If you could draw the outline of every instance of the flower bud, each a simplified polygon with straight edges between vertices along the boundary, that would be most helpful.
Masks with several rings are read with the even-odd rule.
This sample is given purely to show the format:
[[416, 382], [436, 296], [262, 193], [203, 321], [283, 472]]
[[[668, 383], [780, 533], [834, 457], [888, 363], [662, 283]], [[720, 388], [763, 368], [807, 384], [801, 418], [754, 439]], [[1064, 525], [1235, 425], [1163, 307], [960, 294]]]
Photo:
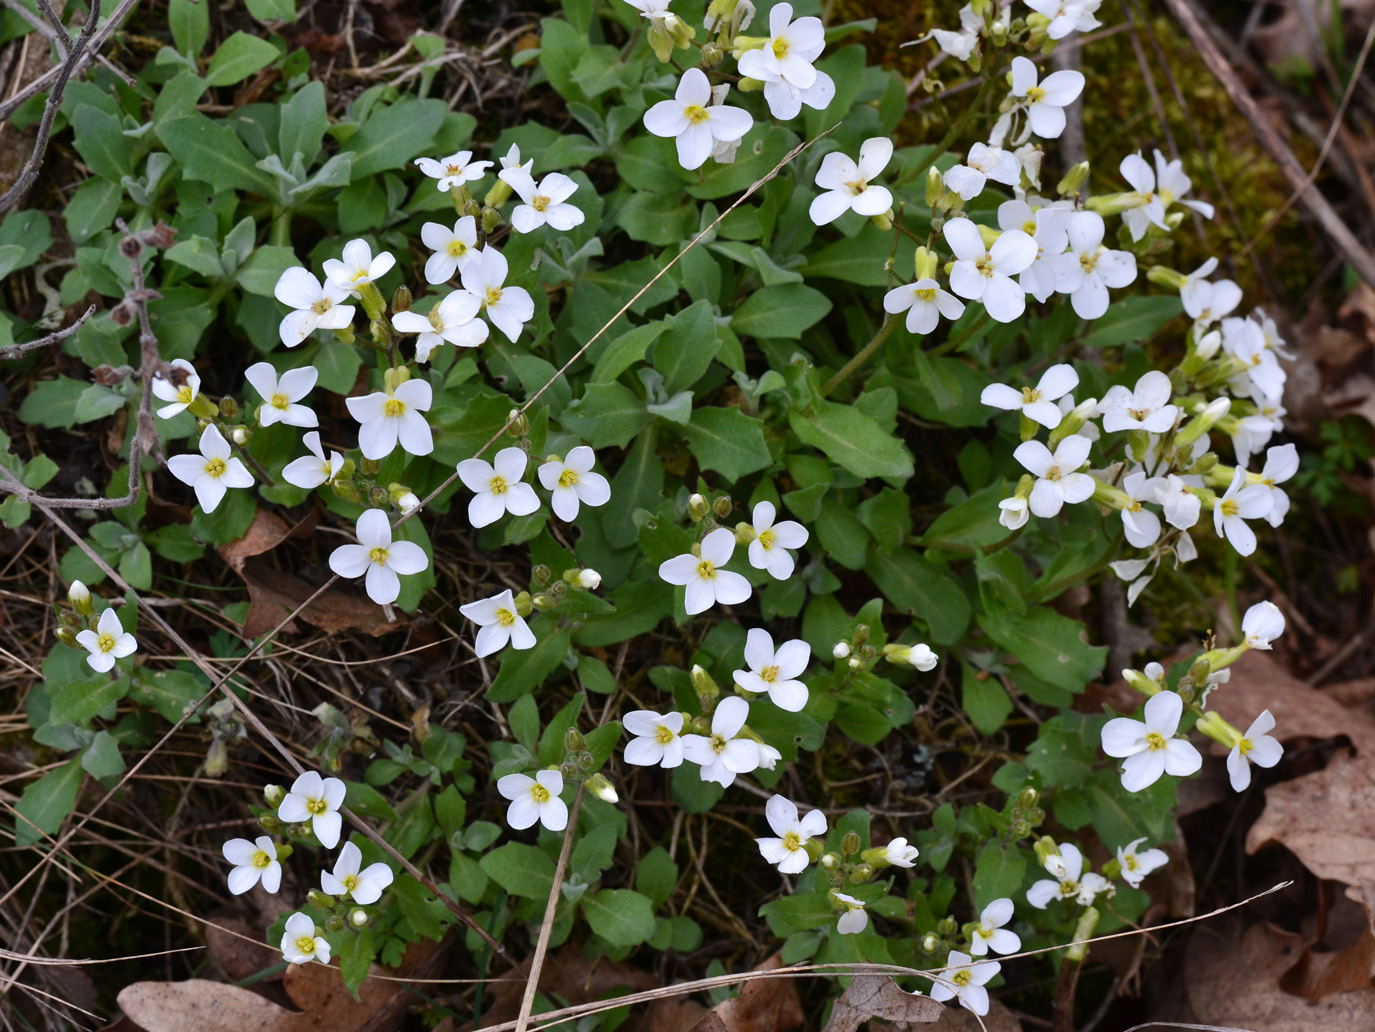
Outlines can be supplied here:
[[723, 495], [716, 498], [713, 504], [713, 508], [717, 518], [724, 519], [729, 516], [734, 507], [732, 499], [729, 496]]
[[558, 603], [558, 599], [552, 595], [542, 592], [537, 592], [531, 596], [531, 605], [534, 611], [545, 612], [554, 609]]
[[93, 616], [93, 608], [90, 591], [82, 581], [76, 579], [70, 586], [67, 594], [68, 602], [78, 614], [85, 616]]
[[324, 927], [326, 931], [333, 932], [343, 931], [345, 925], [345, 919], [337, 914], [330, 914], [325, 921]]
[[582, 777], [592, 772], [595, 765], [595, 760], [590, 752], [584, 751], [575, 754], [575, 761], [579, 772], [579, 776]]
[[618, 795], [614, 787], [603, 774], [597, 773], [587, 780], [586, 787], [597, 798], [612, 805], [618, 802]]
[[891, 644], [883, 646], [884, 658], [895, 664], [908, 664], [923, 672], [929, 671], [937, 665], [938, 657], [926, 644], [920, 643], [914, 646]]
[[369, 916], [367, 912], [361, 908], [355, 907], [349, 911], [347, 920], [349, 925], [354, 928], [361, 928], [367, 925], [369, 920]]
[[586, 744], [584, 736], [574, 727], [570, 727], [565, 731], [564, 740], [564, 747], [568, 753], [586, 751]]
[[1212, 402], [1182, 428], [1176, 435], [1176, 445], [1191, 444], [1212, 428], [1220, 419], [1229, 414], [1232, 401], [1226, 397], [1219, 397]]
[[1161, 683], [1149, 677], [1142, 672], [1131, 668], [1121, 670], [1121, 675], [1131, 688], [1149, 697], [1159, 693], [1162, 689]]
[[1020, 791], [1017, 798], [1017, 805], [1025, 810], [1035, 806], [1038, 800], [1038, 793], [1036, 789], [1028, 786]]
[[724, 59], [725, 53], [721, 47], [714, 43], [708, 42], [701, 47], [701, 62], [707, 67], [714, 67], [720, 65]]
[[59, 642], [69, 647], [75, 648], [78, 644], [76, 633], [72, 628], [65, 626], [59, 626], [54, 631], [54, 635]]
[[1089, 161], [1081, 161], [1072, 167], [1065, 175], [1057, 185], [1057, 192], [1060, 197], [1067, 197], [1078, 194], [1088, 179], [1090, 168]]
[[853, 636], [853, 643], [858, 646], [866, 644], [870, 638], [871, 632], [870, 627], [865, 624], [858, 624], [855, 629]]
[[832, 653], [834, 658], [839, 659], [845, 659], [851, 654], [851, 647], [849, 643], [843, 640], [838, 642], [833, 646]]
[[934, 954], [939, 944], [939, 940], [936, 934], [932, 933], [927, 933], [922, 939], [921, 943], [923, 951], [929, 954]]
[[946, 193], [942, 172], [934, 165], [928, 169], [925, 187], [925, 199], [928, 207], [935, 209]]
[[837, 867], [841, 863], [841, 858], [835, 854], [828, 852], [821, 856], [819, 862], [821, 866], [829, 870]]
[[245, 425], [240, 424], [232, 428], [230, 437], [234, 443], [240, 446], [246, 445], [251, 438], [251, 433]]
[[219, 738], [212, 740], [208, 748], [205, 762], [203, 766], [203, 773], [209, 777], [221, 777], [227, 772], [228, 764], [228, 754], [227, 743]]
[[1149, 282], [1177, 291], [1183, 288], [1187, 282], [1187, 277], [1173, 269], [1159, 265], [1154, 265], [1147, 270], [1146, 277]]
[[[502, 219], [500, 211], [490, 204], [496, 188], [489, 194], [487, 199], [489, 203], [481, 209], [481, 223], [484, 234], [490, 236], [502, 225]], [[507, 198], [501, 198], [502, 203]]]
[[552, 572], [548, 566], [543, 564], [537, 564], [531, 568], [531, 577], [532, 583], [538, 587], [545, 587], [550, 581]]
[[463, 216], [472, 217], [476, 219], [481, 216], [481, 210], [482, 206], [474, 199], [469, 196], [464, 202], [462, 206], [461, 213]]
[[561, 599], [567, 596], [568, 584], [560, 579], [551, 583], [548, 588], [548, 593], [552, 595], [555, 599]]
[[345, 478], [341, 475], [331, 482], [331, 489], [341, 498], [349, 502], [357, 503], [361, 501], [361, 496], [353, 480]]
[[854, 867], [849, 878], [850, 883], [856, 885], [863, 884], [869, 880], [874, 874], [874, 868], [870, 863], [861, 862]]
[[688, 513], [693, 522], [699, 522], [706, 517], [710, 509], [706, 500], [700, 493], [693, 493], [688, 500]]
[[219, 401], [219, 412], [226, 421], [235, 422], [239, 419], [239, 408], [233, 397], [225, 396]]
[[1060, 851], [1052, 836], [1043, 836], [1032, 845], [1039, 864], [1044, 868], [1047, 858], [1061, 856]]
[[508, 415], [506, 433], [513, 438], [520, 438], [528, 435], [530, 428], [529, 418], [524, 413], [517, 409], [511, 409]]
[[391, 309], [393, 313], [406, 312], [411, 310], [412, 304], [412, 296], [410, 290], [403, 284], [395, 289], [391, 303]]
[[368, 494], [370, 506], [376, 508], [380, 508], [385, 507], [389, 499], [388, 491], [379, 485], [373, 485], [370, 489]]
[[842, 840], [841, 849], [842, 855], [847, 857], [855, 855], [860, 851], [861, 845], [860, 838], [856, 832], [851, 831], [846, 833]]
[[530, 593], [527, 591], [522, 591], [516, 595], [514, 600], [516, 606], [517, 614], [521, 616], [528, 616], [532, 611], [532, 602]]
[[959, 931], [959, 925], [955, 918], [947, 915], [938, 922], [937, 931], [943, 936], [947, 938], [953, 937]]
[[286, 790], [283, 786], [276, 784], [267, 784], [263, 790], [263, 796], [267, 805], [274, 810], [278, 809], [281, 805], [287, 794]]
[[569, 569], [564, 572], [563, 579], [572, 587], [587, 590], [595, 590], [600, 586], [602, 577], [595, 569]]
[[[257, 824], [265, 831], [272, 833], [279, 831], [283, 826], [281, 820], [274, 814], [268, 813], [257, 816]], [[281, 858], [280, 848], [279, 846], [279, 858]]]
[[1196, 345], [1196, 357], [1205, 362], [1215, 356], [1221, 346], [1222, 338], [1221, 331], [1215, 329], [1203, 335]]
[[693, 687], [700, 699], [705, 701], [717, 698], [720, 694], [720, 688], [709, 673], [701, 665], [693, 665], [690, 674]]
[[847, 661], [847, 666], [852, 670], [859, 670], [863, 665], [861, 658], [857, 656], [851, 656]]

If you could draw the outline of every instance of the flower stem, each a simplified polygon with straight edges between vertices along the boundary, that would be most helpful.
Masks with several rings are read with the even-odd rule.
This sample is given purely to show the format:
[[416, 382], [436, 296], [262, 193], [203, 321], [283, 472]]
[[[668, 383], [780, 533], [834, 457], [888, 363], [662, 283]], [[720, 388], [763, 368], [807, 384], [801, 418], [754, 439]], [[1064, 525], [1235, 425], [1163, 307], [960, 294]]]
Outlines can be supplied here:
[[276, 486], [275, 481], [265, 469], [249, 452], [243, 445], [235, 443], [231, 446], [238, 451], [243, 458], [258, 474], [268, 486]]
[[820, 395], [824, 397], [845, 380], [870, 357], [874, 354], [892, 332], [901, 320], [901, 315], [889, 313], [872, 339], [832, 377], [820, 390]]

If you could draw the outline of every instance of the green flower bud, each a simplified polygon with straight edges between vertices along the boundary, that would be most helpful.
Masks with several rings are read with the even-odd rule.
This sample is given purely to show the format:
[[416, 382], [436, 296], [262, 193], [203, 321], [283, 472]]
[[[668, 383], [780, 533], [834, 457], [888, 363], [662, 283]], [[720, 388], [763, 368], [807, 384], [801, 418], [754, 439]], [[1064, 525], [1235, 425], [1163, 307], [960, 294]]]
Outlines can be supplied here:
[[586, 744], [584, 736], [574, 727], [569, 727], [566, 731], [564, 737], [564, 747], [568, 753], [586, 751]]
[[724, 495], [716, 498], [713, 504], [713, 508], [717, 518], [724, 519], [729, 516], [734, 507], [734, 503], [730, 497]]
[[238, 405], [234, 398], [227, 396], [221, 399], [219, 403], [219, 411], [225, 420], [232, 422], [238, 421], [239, 415], [239, 410]]
[[857, 854], [860, 850], [861, 846], [861, 842], [858, 834], [852, 831], [847, 833], [842, 839], [841, 850], [843, 856], [848, 857]]
[[603, 774], [597, 773], [587, 780], [586, 785], [588, 791], [604, 802], [615, 804], [618, 800], [618, 795], [613, 785]]
[[530, 615], [533, 610], [531, 595], [528, 591], [522, 591], [515, 596], [515, 600], [517, 614], [522, 617]]
[[1129, 686], [1148, 697], [1157, 694], [1164, 689], [1158, 681], [1148, 677], [1143, 672], [1130, 668], [1121, 670], [1122, 676]]
[[330, 485], [335, 494], [344, 500], [356, 503], [361, 502], [361, 496], [353, 480], [338, 476]]
[[336, 902], [335, 897], [324, 892], [318, 889], [313, 889], [308, 892], [308, 902], [312, 905], [320, 909], [327, 910], [332, 909]]
[[[481, 224], [484, 234], [491, 236], [501, 225], [503, 220], [500, 212], [497, 207], [491, 204], [496, 190], [494, 187], [487, 197], [488, 205], [481, 208]], [[506, 183], [500, 184], [506, 187], [508, 197], [510, 188]], [[507, 198], [503, 197], [499, 201], [503, 203]]]
[[73, 648], [77, 647], [78, 643], [76, 633], [72, 628], [65, 626], [59, 626], [54, 630], [54, 635], [58, 641], [67, 646]]
[[1146, 279], [1152, 283], [1176, 291], [1180, 290], [1187, 282], [1187, 276], [1163, 265], [1154, 265], [1147, 270]]
[[927, 172], [925, 188], [925, 198], [927, 205], [934, 210], [945, 195], [946, 190], [941, 172], [936, 166], [931, 166]]
[[1068, 197], [1079, 193], [1087, 180], [1090, 172], [1090, 165], [1088, 161], [1082, 161], [1073, 166], [1065, 175], [1057, 186], [1057, 194], [1062, 197]]
[[706, 669], [699, 665], [694, 665], [691, 669], [690, 676], [695, 691], [704, 705], [707, 700], [713, 700], [720, 696], [720, 688]]
[[403, 284], [395, 289], [391, 303], [391, 309], [393, 313], [405, 312], [410, 311], [412, 304], [412, 296], [410, 290]]
[[[256, 820], [258, 825], [265, 831], [272, 833], [278, 832], [283, 826], [282, 822], [274, 814], [266, 813], [258, 816]], [[279, 859], [281, 855], [279, 846]]]
[[870, 637], [871, 631], [869, 626], [865, 624], [860, 624], [856, 626], [853, 636], [853, 643], [857, 646], [861, 646], [867, 643]]
[[552, 576], [552, 572], [548, 566], [543, 564], [536, 564], [531, 571], [531, 578], [533, 583], [538, 587], [543, 587], [548, 585]]
[[287, 794], [286, 790], [283, 786], [276, 784], [267, 784], [263, 790], [263, 796], [267, 805], [274, 810], [279, 809]]
[[355, 907], [348, 912], [348, 924], [354, 928], [361, 928], [367, 925], [369, 920], [369, 916], [367, 912], [361, 908]]
[[530, 430], [530, 422], [528, 416], [518, 409], [512, 409], [508, 415], [506, 433], [513, 438], [519, 438], [527, 436]]
[[531, 606], [535, 611], [544, 612], [551, 610], [557, 606], [558, 600], [550, 594], [540, 592], [535, 594], [531, 598]]
[[699, 493], [693, 493], [688, 500], [688, 510], [689, 516], [693, 522], [699, 522], [707, 516], [710, 509], [709, 505], [704, 496]]
[[344, 918], [337, 914], [331, 914], [326, 918], [324, 928], [330, 932], [337, 932], [342, 931], [345, 927], [345, 922]]
[[874, 867], [868, 863], [860, 863], [855, 866], [851, 873], [849, 880], [851, 884], [857, 885], [866, 883], [874, 874]]

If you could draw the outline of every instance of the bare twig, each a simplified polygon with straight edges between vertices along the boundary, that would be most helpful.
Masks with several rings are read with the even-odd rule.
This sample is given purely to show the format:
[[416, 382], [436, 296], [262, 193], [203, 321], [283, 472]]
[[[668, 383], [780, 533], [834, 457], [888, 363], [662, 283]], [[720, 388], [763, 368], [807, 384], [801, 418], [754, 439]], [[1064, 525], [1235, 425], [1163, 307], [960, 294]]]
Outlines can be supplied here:
[[0, 361], [17, 359], [23, 354], [29, 351], [60, 343], [68, 337], [77, 332], [80, 328], [96, 311], [96, 305], [91, 305], [85, 312], [70, 325], [38, 339], [31, 341], [0, 348]]
[[[8, 117], [12, 112], [31, 98], [48, 89], [67, 66], [65, 65], [51, 69], [38, 77], [0, 104], [0, 121]], [[97, 29], [85, 54], [80, 56], [76, 62], [77, 66], [83, 65], [117, 30], [122, 21], [138, 4], [140, 0], [122, 0], [104, 24]], [[97, 19], [93, 14], [86, 24], [93, 25]]]

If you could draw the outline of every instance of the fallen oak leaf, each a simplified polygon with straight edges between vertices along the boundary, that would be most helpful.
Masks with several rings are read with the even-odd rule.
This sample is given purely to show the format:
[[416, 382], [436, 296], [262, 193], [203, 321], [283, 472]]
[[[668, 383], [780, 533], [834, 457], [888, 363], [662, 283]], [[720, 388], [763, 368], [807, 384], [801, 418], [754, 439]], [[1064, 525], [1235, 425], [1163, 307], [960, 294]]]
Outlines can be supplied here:
[[930, 1023], [939, 1020], [946, 1009], [942, 1004], [926, 996], [909, 993], [899, 988], [891, 977], [878, 975], [856, 975], [833, 1007], [830, 1019], [822, 1032], [856, 1032], [860, 1025], [872, 1018], [878, 1018], [901, 1026]]
[[[692, 1032], [790, 1032], [805, 1025], [805, 1017], [795, 983], [791, 978], [754, 978], [745, 984], [739, 995], [723, 1001], [706, 1014], [694, 1027]], [[769, 971], [782, 967], [780, 954], [774, 954], [757, 967], [755, 971]]]

